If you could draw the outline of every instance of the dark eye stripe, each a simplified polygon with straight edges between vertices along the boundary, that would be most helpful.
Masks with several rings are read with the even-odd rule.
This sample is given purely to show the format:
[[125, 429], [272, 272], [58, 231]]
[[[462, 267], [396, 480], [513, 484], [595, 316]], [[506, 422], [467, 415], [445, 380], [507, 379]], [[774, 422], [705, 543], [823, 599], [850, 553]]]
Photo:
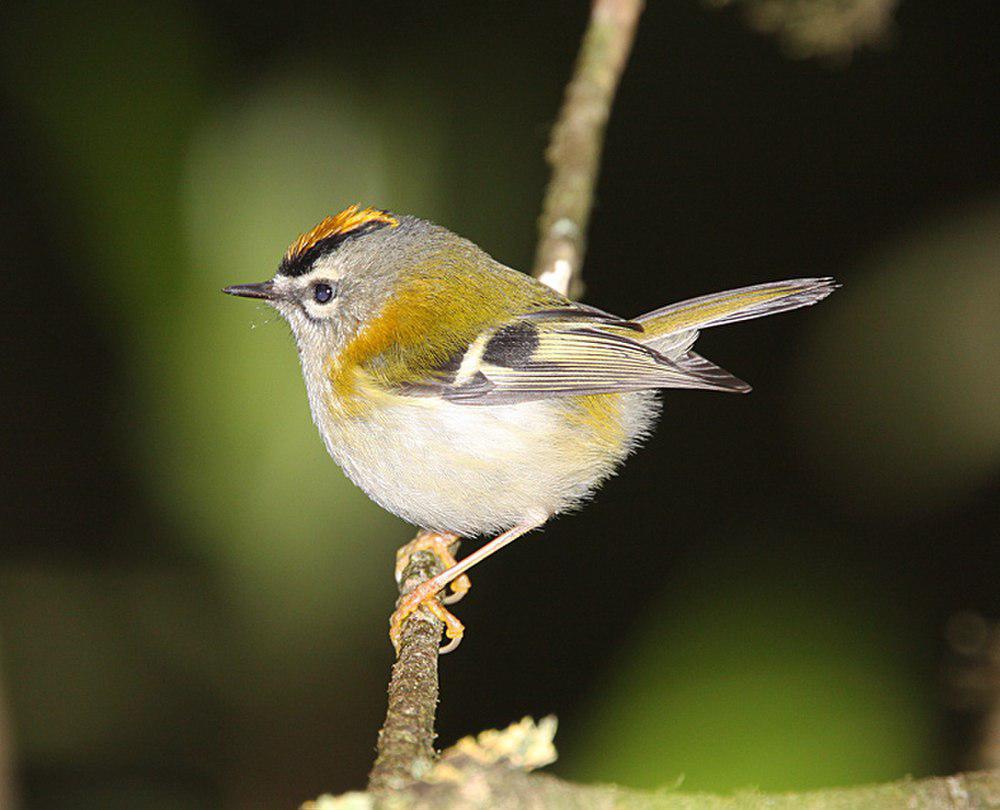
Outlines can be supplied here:
[[325, 304], [332, 300], [335, 294], [334, 289], [329, 283], [320, 282], [313, 285], [313, 296], [315, 301], [320, 304]]

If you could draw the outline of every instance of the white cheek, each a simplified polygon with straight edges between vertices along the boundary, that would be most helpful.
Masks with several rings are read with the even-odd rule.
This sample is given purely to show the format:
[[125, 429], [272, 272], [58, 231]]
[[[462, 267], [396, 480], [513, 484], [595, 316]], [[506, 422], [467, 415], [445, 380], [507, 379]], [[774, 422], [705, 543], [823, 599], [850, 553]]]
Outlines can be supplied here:
[[285, 302], [275, 303], [275, 308], [285, 319], [296, 333], [298, 333], [308, 328], [309, 320], [305, 315], [301, 308], [296, 304]]

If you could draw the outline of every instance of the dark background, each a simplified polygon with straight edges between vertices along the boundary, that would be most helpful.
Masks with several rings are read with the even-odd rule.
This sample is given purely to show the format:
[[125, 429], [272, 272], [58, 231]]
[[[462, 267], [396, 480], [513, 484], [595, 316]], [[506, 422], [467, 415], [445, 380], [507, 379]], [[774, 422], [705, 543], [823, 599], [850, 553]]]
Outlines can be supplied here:
[[[289, 807], [322, 792], [362, 787], [384, 710], [394, 549], [413, 534], [345, 482], [314, 435], [288, 329], [265, 311], [218, 295], [222, 284], [265, 279], [294, 235], [354, 201], [421, 215], [453, 228], [513, 267], [529, 268], [546, 172], [542, 153], [585, 22], [586, 3], [153, 3], [13, 2], [0, 10], [0, 265], [5, 299], [0, 570], [0, 678], [15, 782], [24, 807]], [[474, 571], [472, 593], [456, 610], [469, 629], [461, 650], [441, 662], [440, 741], [549, 712], [560, 718], [558, 775], [650, 787], [801, 789], [947, 772], [976, 764], [977, 716], [947, 673], [999, 611], [1000, 174], [997, 157], [997, 14], [991, 3], [902, 1], [890, 37], [849, 57], [789, 59], [787, 42], [752, 31], [738, 10], [654, 1], [646, 11], [609, 127], [584, 276], [587, 302], [629, 316], [690, 296], [786, 277], [834, 274], [845, 286], [817, 308], [703, 334], [698, 350], [756, 387], [751, 397], [669, 391], [659, 431], [581, 514], [564, 516]]]

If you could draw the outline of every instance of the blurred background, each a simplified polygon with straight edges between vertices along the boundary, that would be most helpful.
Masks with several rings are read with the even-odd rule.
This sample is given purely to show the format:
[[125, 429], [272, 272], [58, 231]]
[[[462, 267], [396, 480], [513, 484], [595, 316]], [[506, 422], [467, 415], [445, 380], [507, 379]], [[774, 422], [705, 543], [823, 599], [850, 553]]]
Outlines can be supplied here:
[[[289, 330], [264, 308], [223, 297], [221, 285], [269, 278], [285, 246], [301, 231], [354, 201], [417, 214], [452, 227], [513, 267], [529, 268], [546, 172], [542, 154], [587, 17], [587, 3], [412, 3], [371, 8], [332, 2], [13, 2], [0, 8], [0, 272], [5, 280], [0, 556], [0, 769], [22, 808], [276, 808], [363, 785], [384, 711], [394, 552], [414, 531], [368, 502], [328, 459], [311, 423]], [[558, 714], [561, 777], [695, 790], [804, 789], [950, 772], [986, 764], [990, 630], [1000, 613], [1000, 165], [997, 158], [997, 13], [990, 3], [904, 0], [881, 35], [817, 23], [801, 0], [701, 4], [693, 0], [648, 7], [610, 124], [585, 270], [586, 301], [624, 316], [721, 289], [803, 275], [835, 275], [845, 286], [817, 308], [704, 333], [698, 350], [756, 387], [751, 397], [669, 391], [659, 431], [583, 513], [562, 517], [479, 568], [458, 614], [469, 629], [460, 652], [441, 661], [440, 743], [529, 715]]]

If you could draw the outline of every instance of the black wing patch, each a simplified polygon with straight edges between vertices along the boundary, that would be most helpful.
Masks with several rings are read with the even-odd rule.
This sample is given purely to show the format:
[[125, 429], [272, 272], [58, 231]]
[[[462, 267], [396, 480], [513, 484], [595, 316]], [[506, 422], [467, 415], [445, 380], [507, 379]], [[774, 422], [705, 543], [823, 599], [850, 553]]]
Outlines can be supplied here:
[[538, 327], [528, 321], [522, 320], [501, 328], [487, 342], [480, 361], [492, 365], [514, 368], [524, 367], [528, 365], [539, 345]]

